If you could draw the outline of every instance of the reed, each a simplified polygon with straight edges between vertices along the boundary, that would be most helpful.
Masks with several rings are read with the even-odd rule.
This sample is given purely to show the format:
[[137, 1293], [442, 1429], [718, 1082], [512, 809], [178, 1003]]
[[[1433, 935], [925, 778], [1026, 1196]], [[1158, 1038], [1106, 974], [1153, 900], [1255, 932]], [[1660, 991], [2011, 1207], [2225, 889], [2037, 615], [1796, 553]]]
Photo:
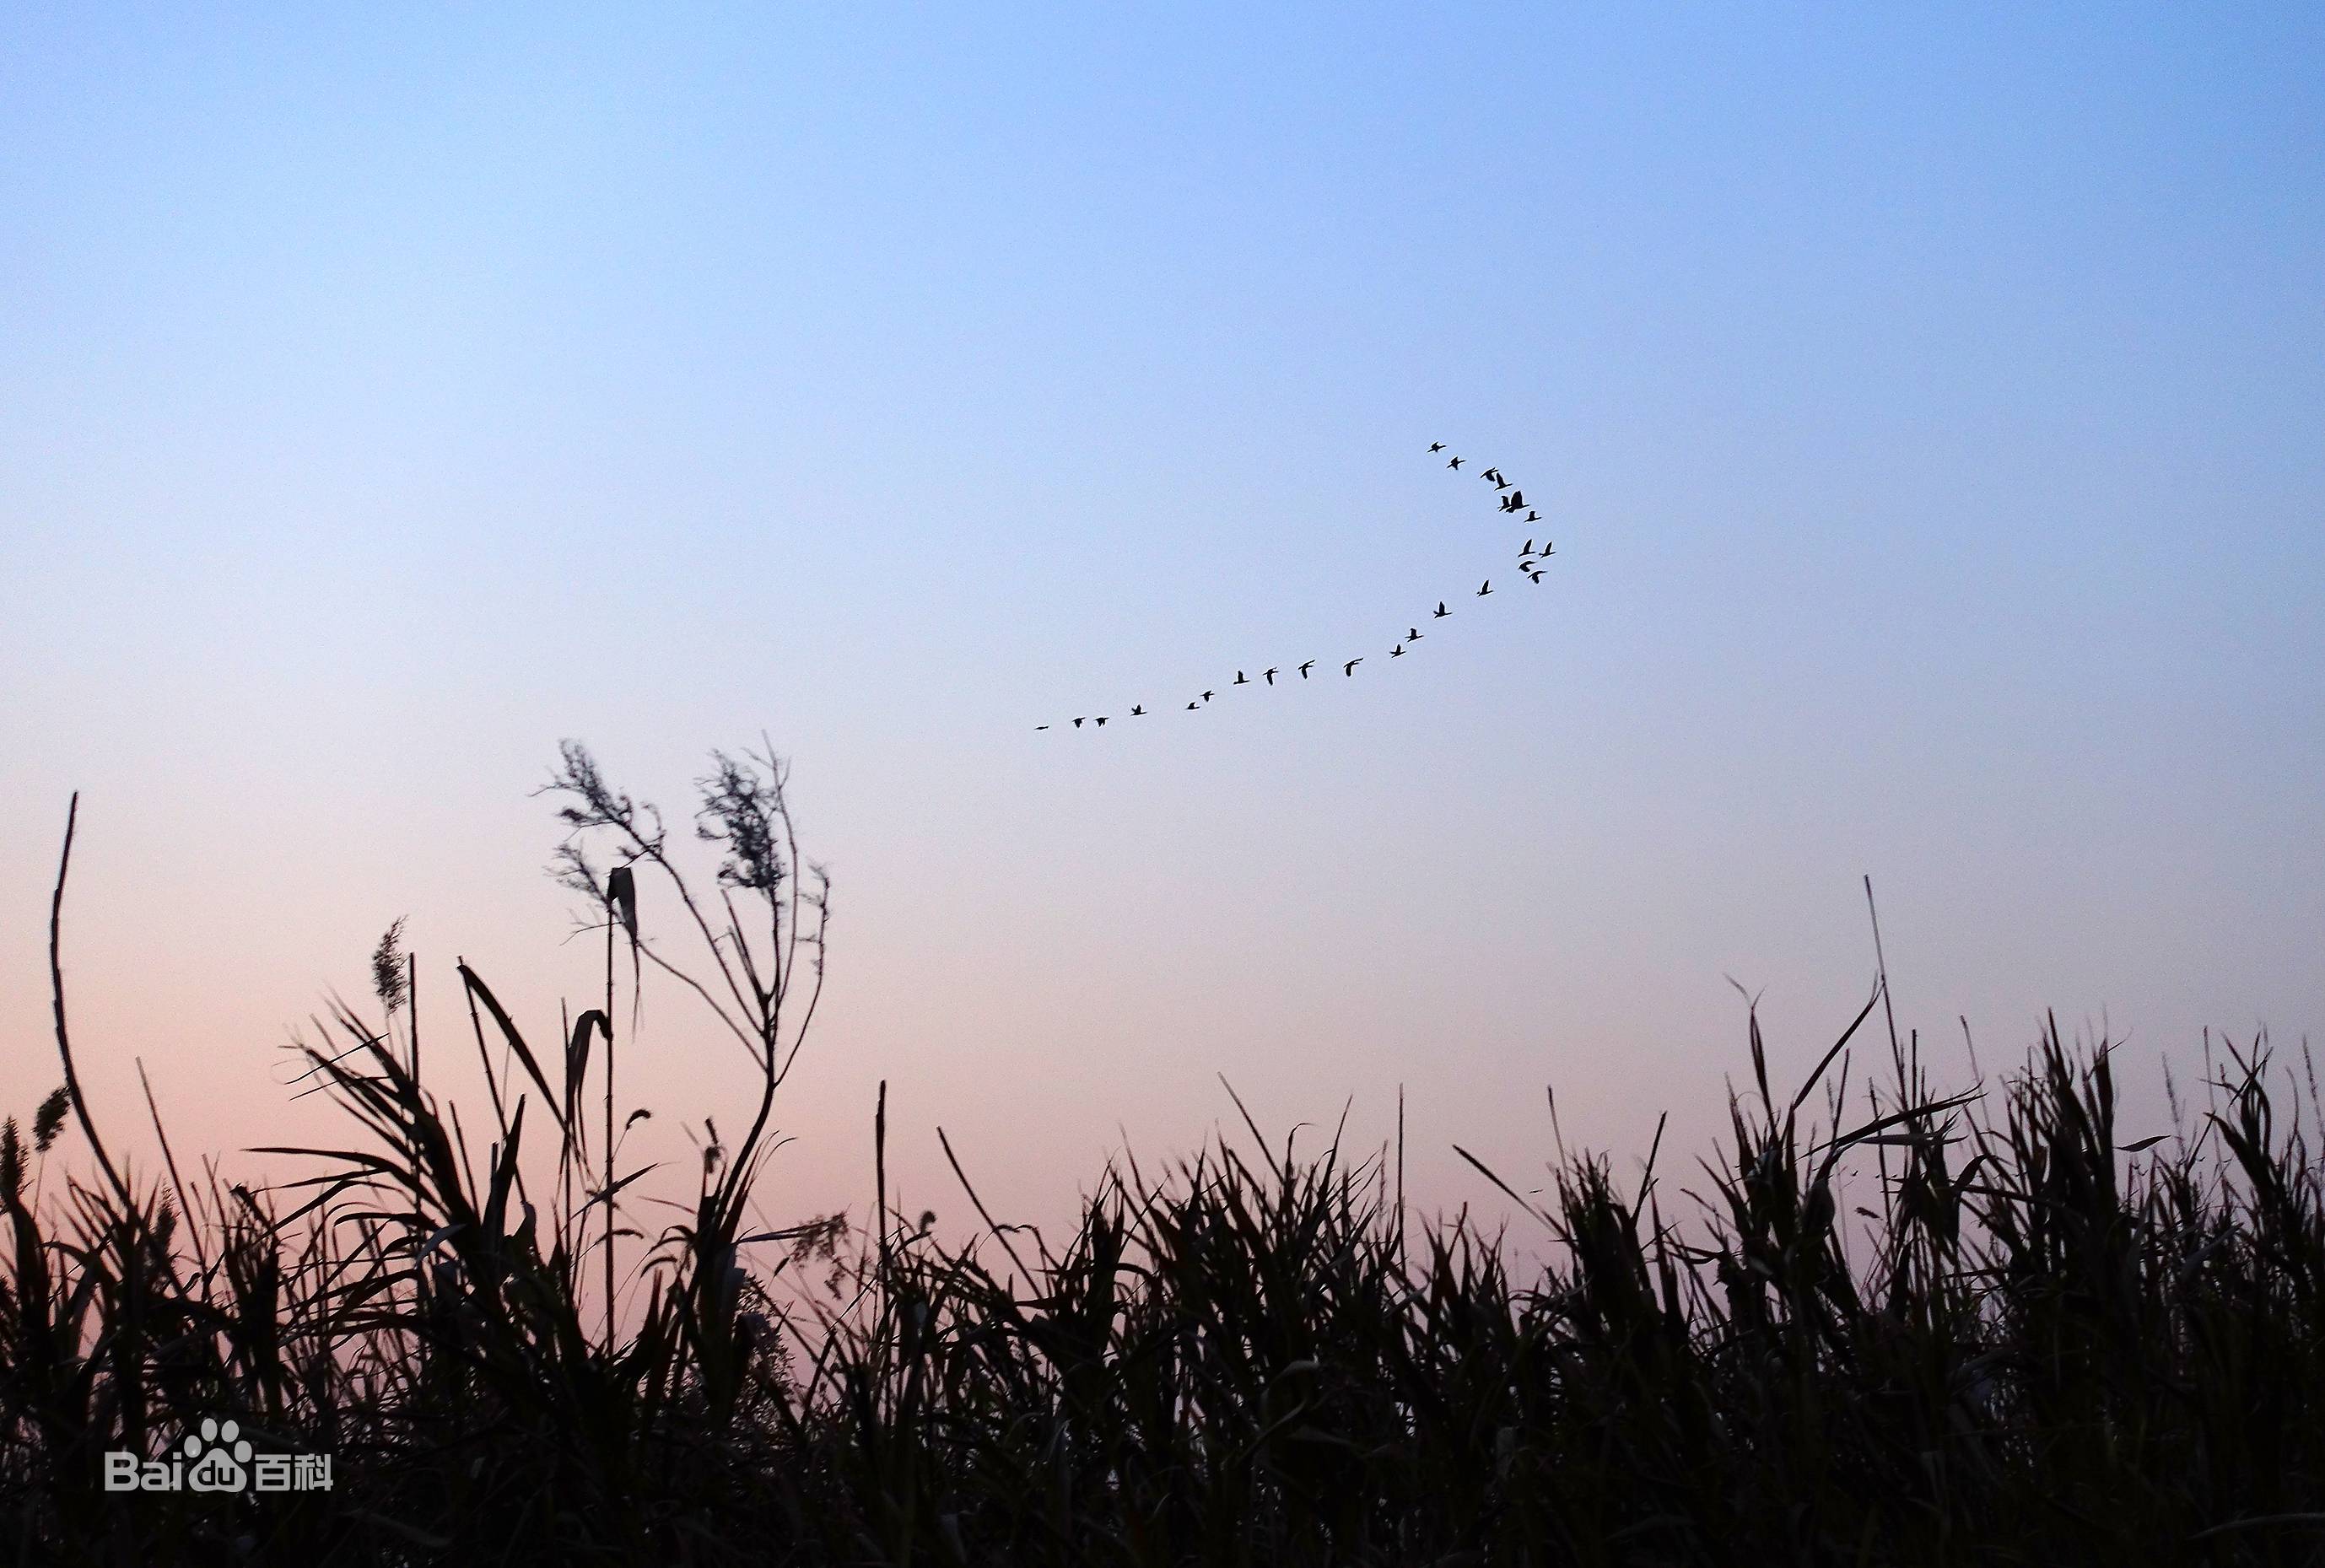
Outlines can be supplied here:
[[[350, 1126], [339, 1147], [274, 1149], [311, 1172], [260, 1193], [179, 1164], [149, 1095], [157, 1172], [116, 1159], [78, 1092], [60, 962], [51, 965], [63, 1089], [0, 1139], [0, 1530], [24, 1563], [1172, 1564], [2325, 1563], [2325, 1173], [2309, 1142], [2320, 1107], [2310, 1059], [2226, 1045], [2172, 1135], [2119, 1145], [2110, 1045], [2075, 1048], [2049, 1023], [2013, 1075], [1941, 1095], [1889, 1018], [1885, 980], [1803, 1084], [1778, 1091], [1748, 1008], [1749, 1087], [1731, 1097], [1730, 1138], [1678, 1186], [1660, 1141], [1635, 1185], [1592, 1153], [1557, 1151], [1542, 1205], [1471, 1160], [1552, 1241], [1549, 1262], [1520, 1274], [1505, 1238], [1467, 1215], [1409, 1224], [1399, 1148], [1297, 1153], [1252, 1123], [1148, 1176], [1129, 1156], [1102, 1172], [1061, 1244], [995, 1220], [956, 1161], [982, 1231], [955, 1241], [889, 1207], [884, 1102], [874, 1111], [876, 1213], [753, 1232], [744, 1215], [820, 984], [828, 881], [800, 857], [774, 757], [714, 758], [695, 828], [724, 858], [703, 895], [674, 866], [659, 814], [608, 786], [585, 750], [568, 746], [552, 785], [569, 833], [557, 866], [605, 927], [607, 990], [544, 1054], [465, 961], [453, 967], [490, 1102], [477, 1144], [420, 1075], [412, 961], [378, 965], [381, 1021], [338, 1006], [305, 1058]], [[611, 1042], [622, 953], [712, 1008], [756, 1077], [755, 1117], [731, 1145], [710, 1129], [681, 1219], [649, 1236], [628, 1222]], [[265, 1496], [102, 1490], [103, 1452], [155, 1453], [196, 1416], [232, 1417], [260, 1446], [331, 1454], [334, 1490]], [[1859, 1056], [1887, 1056], [1879, 1086], [1848, 1089]], [[668, 945], [640, 916], [666, 893]], [[1880, 1002], [1887, 1051], [1857, 1043]], [[69, 829], [51, 929], [60, 945]], [[65, 1147], [94, 1170], [49, 1173]]]

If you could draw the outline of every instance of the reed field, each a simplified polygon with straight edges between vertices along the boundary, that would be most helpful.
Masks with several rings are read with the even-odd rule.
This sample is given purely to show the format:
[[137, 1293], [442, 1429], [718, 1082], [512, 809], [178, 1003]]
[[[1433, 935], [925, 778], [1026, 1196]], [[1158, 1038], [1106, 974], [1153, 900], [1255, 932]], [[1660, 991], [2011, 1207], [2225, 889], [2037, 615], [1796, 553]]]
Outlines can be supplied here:
[[[828, 883], [800, 851], [773, 754], [716, 759], [688, 828], [720, 859], [715, 880], [689, 881], [663, 824], [569, 744], [552, 786], [568, 835], [557, 869], [602, 926], [607, 985], [556, 1029], [517, 1020], [467, 964], [420, 968], [391, 931], [374, 957], [374, 1001], [342, 1007], [305, 1056], [346, 1121], [333, 1147], [264, 1151], [287, 1184], [254, 1191], [170, 1140], [166, 1103], [132, 1127], [80, 1102], [60, 955], [70, 941], [69, 826], [50, 932], [60, 1091], [9, 1118], [0, 1164], [0, 1558], [30, 1563], [1086, 1564], [2325, 1563], [2325, 1209], [2309, 1054], [2220, 1041], [2167, 1137], [2119, 1145], [2109, 1047], [2043, 1032], [2014, 1071], [1959, 1089], [1933, 1084], [1888, 1015], [1884, 980], [1804, 1083], [1770, 1083], [1756, 1018], [1743, 1017], [1730, 1133], [1715, 1150], [1656, 1149], [1635, 1181], [1597, 1154], [1555, 1148], [1540, 1204], [1474, 1158], [1477, 1195], [1553, 1238], [1547, 1263], [1522, 1268], [1500, 1229], [1407, 1213], [1401, 1149], [1295, 1151], [1254, 1123], [1172, 1162], [1097, 1171], [1073, 1233], [1045, 1238], [972, 1200], [981, 1228], [957, 1242], [889, 1202], [884, 1107], [866, 1107], [876, 1215], [811, 1216], [770, 1232], [746, 1217], [822, 982]], [[656, 1222], [620, 1161], [627, 989], [659, 973], [718, 1018], [757, 1063], [755, 1121], [707, 1137], [675, 1222]], [[113, 1490], [108, 1468], [167, 1461], [197, 1419], [230, 1423], [255, 1453], [329, 1456], [329, 1489]], [[454, 1061], [486, 1093], [459, 1105], [433, 1092]], [[430, 986], [425, 1036], [409, 1027], [415, 976]]]

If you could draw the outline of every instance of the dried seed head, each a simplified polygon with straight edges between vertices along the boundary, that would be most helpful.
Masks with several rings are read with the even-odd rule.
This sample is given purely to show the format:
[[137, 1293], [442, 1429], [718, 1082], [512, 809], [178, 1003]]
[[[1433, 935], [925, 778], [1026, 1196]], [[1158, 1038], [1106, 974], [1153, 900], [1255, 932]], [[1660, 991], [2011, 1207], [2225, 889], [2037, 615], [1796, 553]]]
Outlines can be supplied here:
[[400, 916], [387, 929], [371, 958], [375, 992], [390, 1014], [399, 1010], [407, 999], [408, 977], [401, 940], [406, 918]]
[[36, 1111], [33, 1126], [36, 1151], [45, 1153], [52, 1145], [60, 1133], [65, 1115], [70, 1105], [70, 1093], [65, 1086], [60, 1086], [45, 1098]]

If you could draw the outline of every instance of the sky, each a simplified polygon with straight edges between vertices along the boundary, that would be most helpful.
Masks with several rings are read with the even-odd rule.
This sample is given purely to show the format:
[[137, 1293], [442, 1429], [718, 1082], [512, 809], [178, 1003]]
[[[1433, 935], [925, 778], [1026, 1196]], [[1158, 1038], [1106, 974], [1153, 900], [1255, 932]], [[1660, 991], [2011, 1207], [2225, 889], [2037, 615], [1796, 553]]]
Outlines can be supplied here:
[[[1403, 1107], [1415, 1202], [1496, 1211], [1453, 1142], [1532, 1185], [1561, 1130], [1633, 1169], [1666, 1111], [1672, 1148], [1709, 1155], [1755, 993], [1779, 1080], [1804, 1075], [1869, 994], [1871, 878], [1898, 1015], [1948, 1082], [2010, 1065], [2052, 1009], [2067, 1033], [2124, 1038], [2129, 1121], [2157, 1121], [2161, 1064], [2194, 1077], [2205, 1029], [2294, 1049], [2325, 1016], [2325, 19], [2302, 5], [1228, 7], [14, 7], [0, 36], [0, 1102], [21, 1119], [55, 1082], [45, 939], [68, 798], [81, 792], [64, 950], [75, 1047], [99, 1128], [147, 1161], [141, 1060], [180, 1150], [215, 1149], [235, 1173], [299, 1174], [247, 1148], [331, 1130], [319, 1099], [291, 1102], [284, 1045], [333, 992], [362, 1000], [380, 931], [403, 916], [446, 1092], [478, 1102], [451, 964], [465, 955], [541, 1037], [597, 982], [547, 863], [559, 830], [540, 788], [569, 736], [681, 820], [710, 752], [772, 742], [834, 898], [829, 992], [785, 1098], [764, 1206], [778, 1222], [869, 1202], [871, 1106], [888, 1082], [892, 1171], [907, 1204], [966, 1219], [940, 1125], [996, 1213], [1055, 1222], [1125, 1144], [1151, 1167], [1238, 1123], [1223, 1076], [1269, 1132], [1376, 1148]], [[747, 1067], [672, 984], [648, 985], [625, 1078], [654, 1115], [635, 1148], [683, 1164], [688, 1128], [748, 1105]], [[1242, 669], [1362, 656], [1358, 674], [1182, 706]], [[1435, 441], [1521, 484], [1545, 523], [1515, 530]], [[1508, 576], [1524, 532], [1557, 541], [1540, 585]], [[1441, 598], [1458, 611], [1392, 665], [1389, 647]], [[675, 942], [669, 896], [649, 885], [643, 920]], [[1141, 705], [1101, 732], [1033, 726]]]

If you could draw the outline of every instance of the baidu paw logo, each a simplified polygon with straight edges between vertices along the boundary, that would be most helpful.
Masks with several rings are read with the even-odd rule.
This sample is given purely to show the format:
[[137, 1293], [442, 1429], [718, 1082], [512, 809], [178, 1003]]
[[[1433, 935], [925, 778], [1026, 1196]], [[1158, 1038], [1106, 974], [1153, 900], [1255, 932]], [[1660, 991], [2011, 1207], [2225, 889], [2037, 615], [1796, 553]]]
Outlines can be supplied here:
[[252, 1457], [252, 1444], [240, 1437], [238, 1424], [230, 1418], [222, 1423], [207, 1416], [200, 1422], [198, 1433], [189, 1430], [181, 1446], [185, 1458], [192, 1462], [186, 1475], [186, 1483], [191, 1490], [208, 1492], [244, 1490], [248, 1480], [245, 1466]]

